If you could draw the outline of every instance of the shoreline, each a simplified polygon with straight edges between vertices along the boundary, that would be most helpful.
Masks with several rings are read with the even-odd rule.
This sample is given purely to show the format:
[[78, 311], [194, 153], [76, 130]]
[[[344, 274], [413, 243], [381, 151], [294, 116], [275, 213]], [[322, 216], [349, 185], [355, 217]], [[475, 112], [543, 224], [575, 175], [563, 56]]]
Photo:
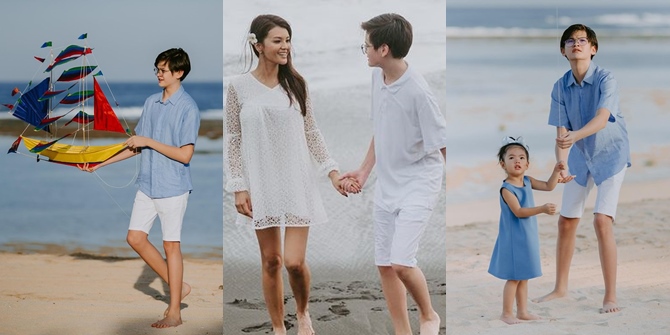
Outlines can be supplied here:
[[[34, 134], [37, 134], [30, 129], [32, 127], [21, 120], [15, 119], [0, 119], [0, 136], [17, 137], [28, 127], [29, 128], [25, 131]], [[220, 139], [223, 135], [223, 120], [207, 119], [201, 119], [201, 122], [198, 135], [202, 137], [206, 137], [210, 139]], [[98, 139], [101, 138], [128, 138], [125, 134], [110, 132], [99, 131], [95, 132], [90, 132], [87, 136]], [[127, 121], [130, 129], [134, 129], [138, 121], [137, 119]], [[71, 127], [61, 128], [74, 130], [77, 128]]]

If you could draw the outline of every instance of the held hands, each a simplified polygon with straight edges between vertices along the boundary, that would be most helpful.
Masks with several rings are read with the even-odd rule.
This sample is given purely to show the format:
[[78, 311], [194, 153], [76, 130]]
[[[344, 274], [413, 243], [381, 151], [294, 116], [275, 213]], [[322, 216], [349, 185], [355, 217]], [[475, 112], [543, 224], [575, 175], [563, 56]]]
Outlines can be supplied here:
[[542, 206], [541, 205], [542, 212], [546, 214], [553, 215], [556, 213], [556, 205], [552, 203], [547, 203]]
[[575, 142], [579, 140], [579, 139], [576, 133], [572, 131], [567, 131], [567, 132], [559, 137], [556, 138], [556, 146], [562, 149], [567, 149], [571, 147]]
[[350, 178], [344, 178], [340, 177], [339, 172], [334, 170], [329, 173], [329, 177], [334, 188], [341, 194], [346, 197], [348, 197], [348, 193], [356, 193], [360, 192], [360, 187], [356, 181]]
[[360, 170], [356, 170], [344, 174], [338, 178], [344, 183], [344, 188], [347, 192], [356, 194], [361, 192], [363, 186], [367, 180], [368, 176], [366, 173]]
[[558, 183], [566, 183], [574, 179], [575, 176], [569, 175], [569, 172], [567, 164], [563, 161], [559, 161], [555, 166], [554, 171], [559, 173], [559, 176]]

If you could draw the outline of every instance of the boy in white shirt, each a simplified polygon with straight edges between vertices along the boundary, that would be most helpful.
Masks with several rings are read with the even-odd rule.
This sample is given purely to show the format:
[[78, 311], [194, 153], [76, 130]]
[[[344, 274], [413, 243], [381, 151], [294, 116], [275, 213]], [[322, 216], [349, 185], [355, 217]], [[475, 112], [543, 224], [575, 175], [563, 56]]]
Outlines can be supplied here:
[[366, 39], [361, 48], [368, 58], [368, 65], [375, 68], [372, 75], [372, 117], [374, 134], [366, 156], [359, 169], [342, 175], [341, 179], [354, 178], [362, 188], [376, 163], [376, 176], [373, 217], [375, 226], [375, 262], [379, 271], [383, 290], [396, 334], [412, 334], [407, 311], [407, 291], [412, 297], [419, 308], [420, 335], [439, 334], [440, 318], [432, 306], [426, 280], [422, 271], [417, 266], [416, 255], [420, 239], [436, 204], [442, 183], [446, 153], [446, 121], [428, 85], [422, 75], [413, 70], [404, 59], [412, 43], [412, 28], [410, 23], [399, 14], [383, 14], [361, 23], [361, 28], [366, 31]]

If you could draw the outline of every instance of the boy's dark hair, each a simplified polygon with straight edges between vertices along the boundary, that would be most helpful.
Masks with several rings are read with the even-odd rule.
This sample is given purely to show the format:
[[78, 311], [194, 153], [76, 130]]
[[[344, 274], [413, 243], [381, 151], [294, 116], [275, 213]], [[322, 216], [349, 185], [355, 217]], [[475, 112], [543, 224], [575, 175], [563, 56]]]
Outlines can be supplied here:
[[174, 72], [183, 71], [183, 75], [179, 78], [181, 82], [186, 78], [191, 69], [189, 57], [187, 53], [183, 49], [179, 48], [172, 48], [162, 52], [157, 56], [153, 66], [157, 67], [160, 62], [167, 62], [170, 71], [174, 73]]
[[[292, 64], [292, 52], [288, 52], [287, 63], [283, 65], [279, 65], [278, 77], [279, 83], [286, 92], [292, 105], [296, 99], [301, 109], [301, 114], [305, 117], [307, 110], [307, 92], [306, 83], [304, 79], [295, 69]], [[256, 17], [252, 22], [249, 29], [249, 33], [255, 34], [258, 43], [262, 43], [271, 29], [275, 27], [280, 27], [286, 29], [291, 39], [292, 37], [292, 30], [290, 24], [284, 19], [276, 15], [268, 14], [264, 14]], [[250, 44], [250, 48], [258, 58], [259, 53], [254, 46]]]
[[522, 148], [525, 152], [527, 161], [530, 161], [529, 152], [527, 148], [523, 145], [519, 143], [510, 143], [503, 145], [499, 150], [499, 151], [497, 155], [499, 160], [499, 162], [504, 162], [504, 158], [507, 151], [510, 147], [516, 146]]
[[411, 24], [405, 18], [398, 14], [392, 13], [388, 13], [377, 16], [365, 22], [361, 23], [361, 27], [369, 36], [369, 40], [375, 50], [385, 43], [388, 46], [391, 52], [392, 57], [398, 59], [403, 58], [407, 55], [412, 44], [413, 35]]
[[[572, 34], [577, 31], [586, 31], [587, 38], [590, 44], [595, 47], [596, 51], [598, 50], [598, 42], [596, 34], [594, 30], [587, 26], [583, 24], [573, 24], [564, 31], [560, 41], [560, 46], [561, 50], [565, 48], [565, 41], [571, 38]], [[594, 55], [590, 58], [593, 59]]]

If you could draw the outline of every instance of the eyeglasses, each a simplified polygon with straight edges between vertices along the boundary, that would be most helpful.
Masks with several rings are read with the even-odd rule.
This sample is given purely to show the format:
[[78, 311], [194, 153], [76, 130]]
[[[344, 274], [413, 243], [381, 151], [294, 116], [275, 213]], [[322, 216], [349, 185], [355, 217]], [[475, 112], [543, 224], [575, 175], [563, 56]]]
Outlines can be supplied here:
[[581, 37], [583, 38], [579, 38], [576, 40], [572, 38], [565, 40], [565, 42], [564, 42], [566, 47], [573, 47], [575, 44], [580, 45], [585, 45], [589, 43], [589, 40], [585, 37]]
[[373, 46], [366, 43], [365, 43], [360, 46], [360, 47], [363, 54], [365, 55], [367, 54], [367, 50], [370, 46], [371, 47]]
[[154, 68], [154, 72], [156, 75], [160, 74], [162, 75], [166, 73], [166, 72], [170, 72], [172, 71], [168, 69], [164, 69]]

